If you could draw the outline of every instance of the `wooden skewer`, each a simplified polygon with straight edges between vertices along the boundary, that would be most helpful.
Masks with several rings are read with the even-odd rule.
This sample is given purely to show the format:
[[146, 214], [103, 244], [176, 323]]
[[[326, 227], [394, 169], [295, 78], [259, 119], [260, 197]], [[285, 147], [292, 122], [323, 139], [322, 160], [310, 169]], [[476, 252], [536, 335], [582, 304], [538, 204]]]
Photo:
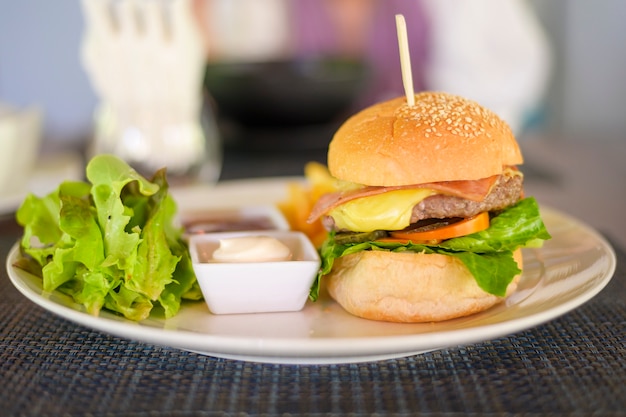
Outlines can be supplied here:
[[413, 106], [415, 105], [415, 101], [412, 76], [410, 56], [408, 42], [407, 29], [405, 19], [402, 14], [398, 14], [394, 17], [396, 18], [396, 23], [398, 40], [400, 56], [401, 68], [403, 84], [408, 105]]

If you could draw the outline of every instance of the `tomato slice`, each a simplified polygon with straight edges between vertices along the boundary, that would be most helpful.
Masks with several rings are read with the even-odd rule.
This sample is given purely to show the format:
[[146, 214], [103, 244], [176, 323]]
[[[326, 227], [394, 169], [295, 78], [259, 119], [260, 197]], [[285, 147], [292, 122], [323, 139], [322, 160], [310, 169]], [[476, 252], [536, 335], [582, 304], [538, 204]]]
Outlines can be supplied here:
[[414, 243], [436, 243], [443, 240], [466, 235], [484, 230], [488, 228], [490, 223], [489, 215], [486, 211], [475, 216], [461, 220], [457, 222], [431, 230], [421, 231], [396, 231], [390, 232], [390, 237], [389, 241], [411, 241]]

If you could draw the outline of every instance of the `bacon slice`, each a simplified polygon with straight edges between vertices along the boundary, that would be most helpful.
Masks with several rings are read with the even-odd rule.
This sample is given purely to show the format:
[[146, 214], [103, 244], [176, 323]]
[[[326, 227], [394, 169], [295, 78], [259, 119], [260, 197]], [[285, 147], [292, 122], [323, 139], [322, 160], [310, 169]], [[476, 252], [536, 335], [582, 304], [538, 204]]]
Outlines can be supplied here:
[[488, 195], [492, 188], [499, 179], [500, 175], [496, 175], [478, 180], [467, 180], [436, 182], [422, 184], [399, 186], [368, 186], [354, 190], [336, 192], [322, 195], [312, 210], [306, 222], [312, 223], [331, 210], [340, 205], [355, 199], [376, 195], [391, 191], [409, 189], [428, 188], [443, 194], [455, 196], [475, 201], [481, 201]]

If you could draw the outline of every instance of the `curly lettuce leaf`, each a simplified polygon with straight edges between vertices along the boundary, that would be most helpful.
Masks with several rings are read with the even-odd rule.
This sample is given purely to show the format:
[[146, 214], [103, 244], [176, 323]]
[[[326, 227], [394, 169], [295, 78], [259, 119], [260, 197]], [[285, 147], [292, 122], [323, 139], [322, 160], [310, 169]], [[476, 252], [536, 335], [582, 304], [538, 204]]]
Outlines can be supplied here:
[[168, 318], [178, 313], [182, 298], [201, 299], [185, 245], [181, 238], [182, 230], [173, 226], [177, 206], [168, 192], [165, 170], [158, 171], [151, 180], [146, 179], [120, 159], [109, 155], [98, 155], [90, 161], [86, 169], [88, 182], [64, 182], [55, 191], [44, 197], [28, 195], [15, 216], [24, 229], [21, 250], [41, 268], [29, 266], [29, 271], [41, 271], [44, 291], [58, 290], [70, 295], [90, 313], [96, 316], [103, 307], [134, 320], [141, 320], [148, 317], [155, 306], [160, 305]]
[[504, 211], [492, 219], [488, 229], [469, 235], [447, 240], [441, 243], [439, 247], [457, 251], [467, 251], [481, 253], [508, 251], [513, 251], [520, 247], [526, 246], [530, 242], [536, 239], [545, 240], [551, 238], [541, 218], [538, 204], [534, 198], [530, 197], [521, 200], [513, 206]]
[[330, 272], [336, 258], [366, 250], [379, 250], [395, 252], [406, 252], [432, 254], [440, 254], [454, 257], [462, 261], [475, 278], [479, 287], [488, 293], [504, 297], [507, 288], [512, 279], [521, 272], [513, 256], [513, 252], [519, 248], [530, 245], [535, 246], [551, 237], [541, 219], [538, 204], [534, 198], [525, 198], [493, 218], [488, 229], [465, 236], [446, 240], [436, 245], [372, 241], [353, 244], [338, 244], [331, 233], [320, 249], [322, 264], [316, 280], [312, 286], [309, 297], [314, 301], [318, 298], [322, 277]]

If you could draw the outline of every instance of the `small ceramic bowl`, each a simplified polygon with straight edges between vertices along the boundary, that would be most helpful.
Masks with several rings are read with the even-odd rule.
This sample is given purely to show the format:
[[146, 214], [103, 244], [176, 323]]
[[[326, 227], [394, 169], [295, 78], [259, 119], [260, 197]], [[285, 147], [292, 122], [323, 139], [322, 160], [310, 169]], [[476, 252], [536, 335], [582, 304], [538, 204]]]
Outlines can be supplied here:
[[289, 230], [289, 224], [279, 209], [271, 205], [260, 205], [256, 206], [248, 206], [236, 208], [200, 210], [183, 214], [181, 221], [187, 236], [198, 234], [259, 230]]
[[[189, 250], [195, 273], [207, 304], [213, 314], [229, 314], [297, 311], [302, 309], [308, 297], [310, 288], [317, 274], [320, 264], [318, 252], [308, 238], [301, 232], [275, 230], [271, 231], [253, 231], [199, 234], [189, 236]], [[277, 239], [290, 249], [292, 256], [290, 260], [265, 262], [218, 262], [213, 259], [213, 252], [220, 247], [220, 239], [246, 237], [267, 236]]]

